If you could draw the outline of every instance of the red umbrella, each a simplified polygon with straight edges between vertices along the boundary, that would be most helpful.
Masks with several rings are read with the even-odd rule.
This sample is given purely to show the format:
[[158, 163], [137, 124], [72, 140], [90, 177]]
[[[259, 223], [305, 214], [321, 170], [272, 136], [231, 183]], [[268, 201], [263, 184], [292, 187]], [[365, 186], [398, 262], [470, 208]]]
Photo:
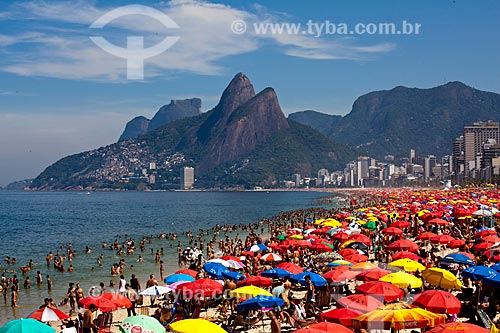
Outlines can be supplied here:
[[354, 255], [344, 256], [344, 260], [351, 261], [349, 262], [355, 263], [364, 262], [368, 261], [368, 257], [364, 255], [358, 254], [352, 254]]
[[319, 252], [331, 252], [332, 250], [333, 249], [329, 246], [325, 244], [313, 244], [311, 248], [311, 249], [316, 251]]
[[400, 236], [404, 233], [403, 232], [401, 229], [394, 227], [389, 227], [384, 229], [383, 228], [382, 233], [383, 233], [391, 235], [395, 235]]
[[453, 322], [445, 324], [436, 327], [426, 332], [431, 333], [488, 333], [491, 331], [487, 329], [473, 324], [461, 322]]
[[404, 295], [403, 291], [396, 286], [390, 283], [378, 281], [374, 281], [372, 282], [368, 282], [363, 284], [356, 287], [356, 291], [368, 295], [372, 295], [383, 296], [384, 300], [388, 302], [397, 300], [402, 299]]
[[322, 330], [325, 332], [347, 333], [353, 333], [353, 331], [349, 329], [344, 326], [334, 323], [326, 322], [318, 322], [320, 323], [315, 323], [308, 326], [309, 329], [317, 329]]
[[91, 304], [95, 304], [100, 311], [105, 312], [109, 312], [117, 309], [117, 305], [112, 302], [106, 298], [105, 298], [101, 296], [89, 296], [79, 300], [78, 303], [81, 306], [88, 309]]
[[427, 261], [416, 254], [411, 252], [405, 251], [399, 251], [401, 252], [397, 252], [392, 255], [392, 259], [395, 260], [407, 258], [418, 262], [421, 261], [421, 262], [425, 262]]
[[410, 226], [411, 224], [409, 222], [403, 221], [396, 221], [395, 223], [391, 224], [391, 227], [404, 228], [406, 228]]
[[295, 264], [288, 262], [284, 262], [279, 264], [278, 263], [277, 267], [285, 270], [293, 274], [296, 274], [304, 272], [304, 269], [301, 267]]
[[130, 308], [132, 305], [131, 301], [126, 297], [122, 295], [114, 293], [105, 293], [101, 296], [109, 300], [113, 303], [118, 307], [121, 307]]
[[326, 227], [324, 228], [317, 229], [311, 232], [311, 234], [326, 234], [331, 228], [328, 227], [327, 229]]
[[489, 235], [491, 236], [487, 236], [481, 239], [484, 241], [492, 243], [500, 243], [500, 238], [495, 235]]
[[350, 270], [332, 270], [322, 275], [328, 282], [342, 282], [348, 280], [353, 280], [359, 272]]
[[494, 243], [486, 242], [482, 242], [478, 244], [473, 246], [472, 249], [473, 250], [475, 251], [484, 250], [492, 247], [496, 244]]
[[382, 302], [372, 296], [360, 294], [354, 294], [349, 296], [343, 297], [337, 300], [337, 306], [364, 313], [374, 310], [383, 304]]
[[405, 250], [410, 252], [414, 252], [418, 251], [419, 247], [417, 244], [409, 240], [405, 239], [401, 239], [394, 242], [385, 247], [388, 248], [386, 249], [397, 251], [401, 251]]
[[239, 262], [241, 262], [241, 259], [235, 256], [230, 255], [226, 255], [220, 258], [223, 260], [231, 260]]
[[443, 244], [448, 244], [455, 240], [456, 239], [449, 235], [439, 235], [437, 236], [430, 239], [430, 240], [432, 243]]
[[445, 225], [449, 224], [449, 222], [445, 220], [438, 218], [434, 218], [434, 219], [429, 220], [426, 222], [430, 224], [441, 225]]
[[258, 276], [252, 276], [245, 280], [240, 281], [236, 284], [239, 286], [244, 286], [253, 285], [259, 287], [268, 287], [272, 286], [272, 279], [266, 277]]
[[466, 241], [464, 240], [459, 240], [455, 239], [454, 241], [450, 242], [447, 246], [447, 247], [452, 248], [459, 248], [465, 245]]
[[459, 299], [450, 293], [445, 291], [439, 290], [428, 290], [417, 295], [412, 304], [418, 306], [427, 310], [435, 313], [446, 314], [458, 314], [461, 309], [461, 303]]
[[344, 308], [337, 308], [320, 314], [319, 319], [320, 321], [324, 321], [329, 322], [338, 323], [345, 326], [351, 326], [351, 319], [359, 316], [363, 313], [361, 312]]
[[317, 329], [306, 327], [298, 330], [294, 331], [294, 333], [325, 333], [325, 331], [323, 330]]
[[178, 289], [182, 290], [185, 296], [192, 296], [197, 295], [206, 297], [213, 296], [217, 294], [221, 294], [223, 290], [223, 286], [216, 281], [208, 278], [204, 278], [195, 281], [186, 283], [181, 285]]
[[432, 239], [432, 238], [437, 236], [437, 234], [430, 232], [424, 232], [420, 234], [416, 237], [416, 240], [428, 240]]
[[198, 275], [198, 272], [194, 271], [195, 270], [186, 269], [182, 269], [177, 271], [176, 270], [175, 274], [185, 274], [190, 276], [194, 278]]
[[492, 235], [496, 236], [497, 234], [498, 233], [494, 230], [490, 229], [486, 229], [476, 233], [475, 236], [477, 238], [484, 237]]
[[32, 318], [43, 322], [56, 321], [62, 320], [70, 318], [71, 317], [62, 311], [55, 308], [45, 307], [44, 307], [29, 315], [29, 318]]
[[370, 245], [371, 243], [371, 239], [365, 235], [361, 234], [353, 234], [349, 236], [350, 241], [351, 240], [354, 240], [358, 242], [365, 243], [363, 244]]
[[335, 240], [342, 241], [342, 242], [347, 240], [349, 239], [349, 235], [344, 232], [337, 232], [331, 237]]
[[356, 280], [367, 282], [370, 281], [377, 281], [382, 277], [391, 273], [390, 271], [382, 269], [377, 268], [375, 269], [368, 270], [362, 272], [356, 276]]
[[343, 256], [343, 257], [355, 254], [359, 254], [360, 253], [356, 250], [351, 248], [347, 248], [337, 251], [337, 253]]

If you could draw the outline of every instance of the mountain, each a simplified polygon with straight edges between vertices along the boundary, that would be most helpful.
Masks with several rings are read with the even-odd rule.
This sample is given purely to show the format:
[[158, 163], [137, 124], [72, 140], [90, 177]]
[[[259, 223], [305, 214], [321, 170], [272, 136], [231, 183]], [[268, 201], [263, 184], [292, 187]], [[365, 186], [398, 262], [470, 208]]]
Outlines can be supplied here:
[[[433, 154], [443, 156], [451, 153], [452, 139], [463, 134], [463, 127], [477, 121], [495, 120], [500, 122], [500, 94], [481, 91], [468, 86], [460, 82], [451, 82], [444, 85], [428, 89], [410, 88], [399, 86], [389, 90], [371, 92], [356, 99], [350, 113], [340, 119], [330, 130], [317, 121], [320, 117], [316, 114], [293, 114], [289, 117], [314, 128], [331, 137], [334, 141], [354, 147], [360, 153], [380, 158], [387, 154], [392, 154], [398, 156], [407, 156], [410, 149], [415, 149], [419, 155]], [[325, 114], [324, 119], [330, 119]]]
[[150, 120], [143, 116], [137, 116], [131, 120], [127, 123], [123, 133], [122, 134], [119, 139], [119, 141], [125, 140], [130, 138], [134, 138], [145, 133], [148, 129], [150, 122]]
[[335, 115], [331, 115], [311, 110], [307, 110], [305, 111], [301, 111], [289, 114], [288, 118], [300, 123], [318, 130], [323, 133], [331, 133], [341, 120], [343, 116]]
[[[154, 189], [178, 187], [180, 169], [184, 166], [194, 166], [198, 186], [209, 187], [241, 186], [250, 187], [256, 185], [275, 186], [279, 180], [289, 179], [293, 173], [299, 172], [304, 176], [314, 176], [319, 168], [337, 169], [355, 156], [352, 150], [336, 143], [317, 131], [285, 118], [274, 90], [268, 87], [256, 94], [250, 80], [242, 73], [238, 73], [229, 83], [216, 107], [201, 115], [179, 119], [136, 137], [97, 149], [65, 157], [47, 168], [31, 183], [34, 189], [126, 188], [135, 189], [138, 183], [146, 183], [154, 177], [154, 183], [147, 185]], [[153, 170], [148, 170], [151, 162], [155, 163]]]
[[179, 119], [196, 116], [201, 114], [201, 107], [202, 101], [198, 98], [190, 98], [192, 99], [177, 100], [173, 100], [168, 104], [163, 106], [159, 109], [151, 120], [150, 120], [143, 116], [137, 116], [127, 123], [123, 132], [119, 139], [121, 141], [131, 138], [134, 138], [147, 132], [147, 131], [151, 131]]

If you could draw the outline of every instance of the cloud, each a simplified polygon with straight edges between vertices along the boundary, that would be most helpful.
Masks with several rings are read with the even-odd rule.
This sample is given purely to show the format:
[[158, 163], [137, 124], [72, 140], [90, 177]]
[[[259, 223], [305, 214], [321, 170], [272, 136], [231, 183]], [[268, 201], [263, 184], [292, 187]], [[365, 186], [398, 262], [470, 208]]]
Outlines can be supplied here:
[[124, 82], [126, 78], [126, 60], [110, 55], [95, 45], [88, 37], [99, 34], [119, 47], [124, 47], [126, 38], [131, 35], [144, 36], [146, 47], [156, 44], [168, 35], [181, 37], [178, 42], [162, 54], [145, 60], [145, 79], [158, 76], [171, 77], [183, 72], [206, 75], [219, 75], [224, 73], [223, 59], [229, 57], [256, 51], [267, 45], [275, 46], [277, 51], [289, 56], [320, 60], [334, 60], [338, 59], [365, 60], [376, 54], [388, 52], [394, 48], [394, 44], [356, 45], [355, 39], [329, 38], [317, 38], [313, 36], [292, 34], [259, 34], [250, 29], [244, 34], [236, 34], [231, 31], [231, 23], [236, 20], [244, 20], [250, 28], [254, 23], [279, 22], [293, 19], [287, 13], [272, 12], [259, 5], [254, 5], [251, 12], [225, 5], [192, 0], [177, 0], [158, 4], [155, 8], [163, 12], [176, 22], [180, 29], [167, 29], [156, 20], [140, 15], [128, 15], [117, 19], [104, 29], [90, 29], [89, 25], [115, 7], [101, 7], [90, 1], [77, 0], [72, 2], [42, 1], [32, 1], [17, 3], [8, 8], [4, 23], [30, 20], [21, 33], [0, 35], [0, 46], [4, 47], [0, 70], [24, 76], [41, 76], [67, 79]]

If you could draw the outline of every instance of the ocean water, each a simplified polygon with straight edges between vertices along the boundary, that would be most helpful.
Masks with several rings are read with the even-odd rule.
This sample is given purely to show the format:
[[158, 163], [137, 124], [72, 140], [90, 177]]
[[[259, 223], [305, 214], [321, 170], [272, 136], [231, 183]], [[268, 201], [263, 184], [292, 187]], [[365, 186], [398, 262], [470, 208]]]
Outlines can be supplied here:
[[[111, 279], [117, 284], [118, 278], [110, 275], [110, 266], [123, 258], [128, 265], [134, 265], [133, 269], [127, 268], [124, 272], [126, 280], [133, 272], [138, 276], [143, 287], [149, 274], [154, 273], [159, 279], [159, 268], [150, 252], [162, 248], [166, 251], [162, 257], [167, 275], [177, 270], [177, 241], [155, 239], [152, 244], [146, 244], [146, 250], [142, 254], [138, 248], [133, 255], [117, 256], [115, 252], [101, 247], [102, 242], [112, 243], [117, 237], [121, 243], [127, 235], [137, 240], [141, 237], [166, 233], [177, 233], [184, 247], [188, 241], [180, 234], [189, 230], [196, 232], [201, 228], [207, 229], [219, 224], [234, 224], [258, 222], [260, 218], [273, 216], [287, 210], [309, 207], [326, 194], [313, 192], [126, 192], [93, 192], [89, 194], [81, 192], [14, 192], [0, 191], [0, 255], [2, 259], [6, 256], [15, 257], [18, 263], [9, 266], [2, 260], [0, 269], [9, 277], [16, 273], [21, 285], [17, 309], [10, 307], [10, 293], [6, 305], [0, 295], [0, 326], [12, 319], [27, 316], [41, 305], [45, 297], [51, 297], [58, 303], [64, 298], [69, 282], [79, 282], [86, 293], [91, 287], [103, 282], [108, 286]], [[78, 255], [73, 260], [74, 272], [59, 272], [46, 265], [45, 256], [51, 251], [55, 254], [60, 246], [71, 242]], [[25, 277], [21, 274], [20, 267], [27, 264], [31, 258], [36, 266], [27, 274], [31, 281], [31, 289], [22, 288]], [[36, 270], [41, 270], [44, 282], [39, 288], [35, 281]], [[44, 279], [48, 273], [53, 281], [53, 289], [49, 293]], [[96, 261], [100, 254], [104, 254], [103, 268], [98, 268]], [[85, 245], [93, 249], [91, 254], [84, 253]], [[144, 259], [143, 264], [135, 261], [140, 254]], [[69, 311], [68, 307], [61, 307], [65, 311]], [[70, 264], [65, 261], [65, 268]]]

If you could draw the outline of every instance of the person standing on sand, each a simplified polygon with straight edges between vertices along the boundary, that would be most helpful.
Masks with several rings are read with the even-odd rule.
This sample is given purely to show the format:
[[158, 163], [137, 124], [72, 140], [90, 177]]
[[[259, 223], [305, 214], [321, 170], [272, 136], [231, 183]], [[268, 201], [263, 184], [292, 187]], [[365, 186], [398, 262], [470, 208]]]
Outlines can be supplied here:
[[135, 274], [132, 274], [131, 277], [130, 282], [130, 286], [137, 294], [141, 289], [141, 287], [139, 279], [137, 278]]
[[[76, 300], [77, 304], [83, 297], [84, 299], [84, 292], [79, 282], [78, 284], [77, 282], [76, 287]], [[81, 308], [79, 304], [78, 307], [79, 308]]]
[[[151, 274], [149, 279], [146, 284], [146, 288], [152, 287], [154, 286], [158, 286], [158, 282], [155, 277], [154, 274]], [[152, 306], [155, 302], [156, 298], [155, 296], [151, 296], [150, 298], [151, 304]]]
[[89, 305], [89, 309], [84, 312], [83, 317], [83, 324], [82, 322], [83, 333], [90, 333], [92, 332], [97, 333], [99, 328], [95, 325], [94, 320], [94, 314], [97, 310], [97, 306], [94, 304]]
[[138, 294], [137, 293], [134, 289], [132, 289], [130, 285], [128, 283], [124, 286], [126, 287], [126, 292], [125, 296], [129, 299], [132, 304], [133, 305], [129, 308], [127, 308], [127, 314], [129, 317], [132, 316], [136, 316], [136, 310], [135, 312], [136, 303], [139, 298]]
[[74, 283], [69, 283], [69, 287], [67, 292], [67, 296], [69, 301], [70, 307], [70, 313], [74, 312], [76, 309], [76, 289]]

